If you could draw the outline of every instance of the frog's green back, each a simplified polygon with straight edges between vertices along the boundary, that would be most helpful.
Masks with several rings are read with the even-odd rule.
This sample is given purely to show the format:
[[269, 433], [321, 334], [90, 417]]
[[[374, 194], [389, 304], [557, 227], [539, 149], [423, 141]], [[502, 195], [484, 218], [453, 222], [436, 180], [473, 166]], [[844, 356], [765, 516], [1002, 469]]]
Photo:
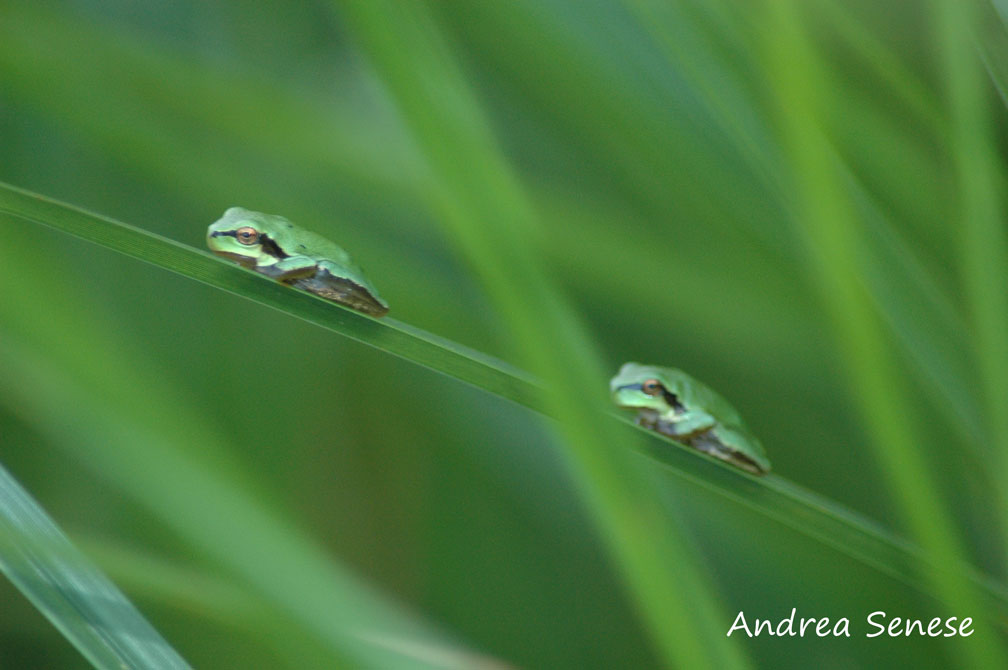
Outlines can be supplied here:
[[269, 228], [264, 227], [271, 235], [284, 252], [290, 255], [304, 255], [310, 257], [336, 277], [344, 277], [366, 288], [376, 299], [381, 300], [377, 290], [364, 274], [361, 268], [351, 260], [348, 253], [340, 246], [323, 236], [300, 227], [283, 217], [275, 215], [263, 215], [269, 222]]
[[340, 246], [323, 236], [295, 225], [285, 218], [277, 216], [271, 216], [273, 228], [271, 233], [275, 240], [285, 252], [291, 255], [302, 254], [317, 260], [329, 260], [351, 269], [359, 271], [350, 259], [348, 254]]
[[748, 431], [743, 420], [735, 408], [719, 394], [709, 387], [679, 369], [673, 368], [655, 368], [657, 372], [656, 377], [664, 384], [666, 388], [679, 398], [684, 405], [704, 408], [723, 424]]
[[771, 466], [765, 450], [761, 442], [749, 429], [736, 409], [718, 393], [680, 370], [672, 368], [666, 368], [661, 371], [668, 377], [660, 377], [660, 381], [674, 394], [680, 395], [684, 404], [708, 408], [709, 412], [718, 419], [719, 424], [713, 431], [721, 442], [743, 454], [756, 463], [763, 472], [769, 471]]

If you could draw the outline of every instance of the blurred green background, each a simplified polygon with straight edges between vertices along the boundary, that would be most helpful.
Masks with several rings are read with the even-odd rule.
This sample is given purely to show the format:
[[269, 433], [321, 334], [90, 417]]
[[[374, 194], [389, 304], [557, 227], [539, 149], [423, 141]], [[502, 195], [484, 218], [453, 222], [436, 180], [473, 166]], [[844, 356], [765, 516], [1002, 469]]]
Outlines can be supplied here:
[[[990, 399], [1002, 385], [1001, 288], [978, 294], [979, 277], [1004, 278], [1001, 151], [1005, 128], [998, 67], [1008, 58], [998, 5], [961, 3], [979, 35], [943, 23], [948, 2], [810, 0], [795, 14], [812, 53], [790, 52], [767, 3], [516, 0], [512, 2], [431, 2], [428, 9], [539, 217], [530, 242], [585, 324], [611, 371], [628, 359], [683, 368], [730, 399], [766, 446], [777, 474], [912, 537], [900, 503], [922, 494], [946, 513], [969, 561], [998, 580], [1005, 578], [1004, 411]], [[149, 430], [255, 492], [260, 502], [355, 572], [473, 650], [522, 668], [653, 667], [662, 663], [575, 489], [547, 420], [509, 402], [293, 318], [39, 225], [4, 222], [0, 253], [0, 339], [85, 392], [99, 413]], [[183, 243], [202, 248], [206, 226], [232, 205], [279, 213], [340, 243], [365, 269], [399, 320], [516, 363], [505, 314], [497, 313], [474, 268], [437, 223], [428, 162], [339, 3], [64, 2], [3, 0], [0, 4], [0, 180], [110, 216]], [[331, 667], [338, 660], [286, 612], [261, 606], [231, 574], [158, 517], [141, 492], [125, 490], [95, 467], [87, 449], [55, 437], [21, 411], [16, 392], [0, 398], [0, 459], [194, 667]], [[679, 481], [668, 490], [688, 527], [728, 629], [737, 612], [777, 620], [788, 615], [850, 618], [852, 638], [736, 639], [755, 666], [840, 668], [955, 665], [957, 654], [947, 640], [865, 638], [864, 616], [877, 609], [902, 617], [991, 616], [958, 611], [702, 486]], [[0, 584], [0, 667], [86, 667], [76, 650], [6, 581]], [[906, 400], [898, 418], [931, 477], [908, 495], [879, 454], [889, 447], [873, 416], [893, 394]], [[846, 205], [834, 228], [846, 234], [850, 253], [833, 257], [807, 221], [833, 189]], [[888, 386], [864, 389], [854, 332], [880, 332]], [[834, 179], [810, 174], [798, 115], [810, 110]], [[832, 299], [830, 277], [853, 280], [872, 322], [851, 321]], [[189, 498], [181, 487], [179, 505], [215, 504]], [[781, 72], [809, 67], [804, 80]]]

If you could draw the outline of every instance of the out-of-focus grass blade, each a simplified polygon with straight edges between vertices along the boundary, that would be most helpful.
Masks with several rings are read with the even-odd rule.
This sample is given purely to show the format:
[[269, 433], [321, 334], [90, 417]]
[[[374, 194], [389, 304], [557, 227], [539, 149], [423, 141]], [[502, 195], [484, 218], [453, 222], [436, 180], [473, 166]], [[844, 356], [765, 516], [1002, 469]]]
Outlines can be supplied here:
[[841, 0], [816, 0], [815, 6], [829, 22], [831, 28], [843, 38], [845, 44], [858, 59], [863, 66], [871, 71], [885, 83], [886, 91], [914, 111], [914, 120], [922, 122], [938, 137], [947, 131], [946, 121], [939, 112], [938, 102], [933, 90], [874, 33], [872, 28], [856, 18], [850, 3], [845, 3]]
[[[822, 74], [794, 2], [770, 2], [772, 27], [764, 48], [767, 72], [774, 73], [783, 136], [792, 158], [794, 196], [810, 250], [811, 270], [819, 283], [832, 315], [838, 344], [865, 422], [874, 436], [877, 459], [887, 477], [908, 527], [934, 561], [918, 577], [931, 585], [935, 593], [963, 611], [979, 611], [977, 592], [953, 566], [960, 565], [965, 555], [947, 507], [940, 500], [934, 480], [919, 449], [918, 430], [878, 320], [858, 270], [857, 253], [861, 228], [854, 206], [844, 188], [840, 164], [823, 129], [825, 102]], [[978, 635], [975, 640], [956, 639], [955, 658], [966, 667], [1005, 667], [1004, 651], [993, 631], [991, 618], [977, 616]]]
[[20, 486], [6, 469], [0, 466], [0, 568], [17, 587], [95, 667], [111, 670], [126, 668], [144, 669], [185, 668], [190, 667], [146, 620], [107, 577], [95, 568], [71, 543], [37, 502]]
[[991, 80], [996, 87], [1004, 104], [1008, 107], [1008, 3], [1004, 0], [994, 0], [990, 2], [977, 3], [981, 17], [976, 26], [977, 30], [975, 37], [977, 48], [984, 62]]
[[241, 582], [205, 568], [182, 564], [176, 559], [145, 552], [130, 544], [128, 539], [122, 541], [96, 536], [74, 534], [72, 539], [103, 571], [129, 591], [138, 603], [149, 602], [181, 612], [193, 613], [205, 625], [218, 626], [254, 637], [273, 649], [280, 665], [293, 668], [328, 668], [335, 664], [331, 651], [322, 641], [309, 635], [295, 621], [277, 614], [270, 601]]
[[[960, 268], [969, 308], [986, 415], [999, 468], [995, 480], [1003, 482], [1008, 474], [1008, 412], [1004, 400], [1008, 395], [1008, 303], [1004, 292], [1008, 282], [1008, 243], [1004, 228], [1005, 170], [998, 151], [994, 120], [991, 116], [987, 83], [976, 57], [974, 35], [989, 16], [974, 9], [974, 3], [962, 3], [957, 0], [935, 0], [933, 20], [952, 117], [951, 147], [959, 196], [958, 219]], [[1001, 533], [1008, 533], [1008, 500], [1003, 487], [996, 487], [1001, 501]]]
[[[333, 123], [333, 111], [317, 101], [305, 102], [278, 89], [259, 73], [248, 71], [225, 76], [194, 61], [168, 55], [172, 53], [121, 27], [99, 24], [30, 3], [15, 3], [4, 11], [4, 21], [0, 29], [0, 70], [5, 71], [6, 84], [31, 98], [44, 90], [43, 96], [58, 91], [64, 109], [71, 106], [75, 112], [66, 119], [88, 134], [108, 123], [117, 127], [121, 138], [136, 137], [150, 130], [143, 121], [146, 104], [166, 111], [158, 124], [163, 137], [147, 137], [148, 145], [176, 141], [180, 130], [198, 128], [225, 136], [236, 143], [292, 158], [296, 164], [323, 166], [328, 176], [366, 190], [386, 189], [396, 192], [417, 186], [417, 161], [402, 143], [387, 142], [388, 129], [349, 113], [340, 115], [339, 125]], [[116, 143], [117, 150], [131, 153], [137, 163], [156, 170], [161, 151], [151, 152], [136, 141]], [[82, 54], [82, 58], [67, 58], [64, 51], [37, 47], [48, 42]], [[366, 147], [381, 142], [384, 151], [380, 156]], [[60, 72], [58, 81], [48, 80], [39, 73]]]
[[976, 396], [972, 391], [974, 379], [970, 371], [966, 322], [951, 300], [918, 260], [905, 240], [900, 237], [864, 189], [848, 172], [844, 171], [843, 182], [866, 227], [865, 243], [859, 248], [859, 257], [872, 290], [873, 300], [908, 361], [933, 399], [935, 407], [949, 418], [949, 422], [962, 438], [962, 442], [981, 462], [990, 456], [988, 435]]
[[725, 639], [713, 590], [690, 541], [678, 528], [677, 519], [662, 507], [654, 476], [628, 451], [613, 447], [634, 438], [604, 418], [609, 405], [600, 364], [589, 339], [543, 268], [539, 222], [515, 174], [501, 152], [486, 117], [439, 26], [424, 5], [365, 0], [342, 3], [355, 32], [396, 101], [438, 181], [431, 202], [448, 237], [454, 241], [482, 279], [509, 330], [515, 352], [545, 381], [543, 402], [558, 420], [558, 433], [580, 494], [596, 525], [658, 654], [671, 666], [739, 668], [748, 665], [736, 640]]
[[[0, 183], [0, 219], [21, 226], [26, 219], [67, 232], [130, 256], [231, 292], [422, 365], [542, 413], [549, 413], [529, 375], [507, 364], [431, 334], [386, 319], [377, 321], [280, 285], [261, 276], [148, 232]], [[926, 593], [928, 587], [911, 575], [922, 569], [921, 552], [862, 516], [774, 475], [756, 479], [648, 432], [647, 453], [660, 463], [663, 476], [685, 478], [789, 526]], [[1008, 623], [1008, 590], [987, 578], [977, 577], [992, 607], [1003, 613]]]

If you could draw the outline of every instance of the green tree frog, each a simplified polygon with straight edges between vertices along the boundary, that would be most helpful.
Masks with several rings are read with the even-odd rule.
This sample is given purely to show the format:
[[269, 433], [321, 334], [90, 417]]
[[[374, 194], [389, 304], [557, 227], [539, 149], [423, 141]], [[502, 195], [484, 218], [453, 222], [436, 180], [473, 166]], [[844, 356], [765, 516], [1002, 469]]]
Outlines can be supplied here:
[[680, 370], [672, 368], [651, 366], [631, 362], [623, 365], [610, 384], [612, 398], [619, 407], [639, 410], [636, 420], [639, 425], [671, 437], [675, 440], [755, 474], [764, 474], [772, 468], [760, 441], [748, 430], [737, 411], [719, 394]]
[[207, 245], [213, 253], [236, 261], [243, 266], [287, 284], [376, 317], [380, 317], [388, 312], [388, 306], [370, 282], [342, 248], [321, 236], [298, 227], [282, 216], [265, 214], [233, 206], [225, 212], [223, 217], [209, 226], [207, 233]]

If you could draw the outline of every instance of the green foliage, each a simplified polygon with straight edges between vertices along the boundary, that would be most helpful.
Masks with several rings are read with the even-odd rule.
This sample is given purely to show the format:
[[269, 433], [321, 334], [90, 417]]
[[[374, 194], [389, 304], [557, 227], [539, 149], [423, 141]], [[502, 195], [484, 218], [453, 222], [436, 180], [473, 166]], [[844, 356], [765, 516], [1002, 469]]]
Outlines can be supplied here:
[[[5, 466], [142, 609], [161, 635], [195, 667], [492, 667], [626, 667], [724, 665], [807, 667], [827, 655], [843, 665], [1000, 666], [1004, 636], [1008, 448], [1005, 325], [1002, 133], [1005, 29], [999, 3], [916, 2], [520, 1], [505, 3], [305, 3], [124, 5], [7, 2], [0, 23], [0, 179], [22, 188], [0, 187], [0, 448]], [[626, 359], [683, 368], [732, 401], [767, 447], [775, 474], [755, 479], [611, 419], [604, 394], [607, 378]], [[281, 214], [347, 248], [390, 302], [392, 318], [376, 321], [266, 280], [199, 251], [206, 225], [232, 205]], [[0, 628], [0, 657], [26, 667], [80, 662], [24, 599], [5, 592], [13, 611]], [[778, 621], [795, 608], [799, 617], [849, 617], [852, 639], [724, 637], [737, 613]], [[973, 616], [978, 634], [951, 642], [864, 637], [867, 613], [915, 618]]]

